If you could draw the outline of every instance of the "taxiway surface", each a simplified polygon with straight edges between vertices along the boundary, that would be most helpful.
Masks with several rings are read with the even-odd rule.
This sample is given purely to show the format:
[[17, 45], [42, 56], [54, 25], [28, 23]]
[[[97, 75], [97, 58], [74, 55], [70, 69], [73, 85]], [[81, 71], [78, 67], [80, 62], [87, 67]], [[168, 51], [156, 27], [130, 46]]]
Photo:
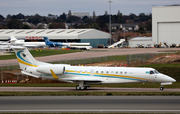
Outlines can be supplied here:
[[[101, 91], [111, 92], [109, 91], [114, 92], [163, 92], [158, 89], [160, 88], [116, 88], [100, 87], [91, 87], [86, 90], [76, 90], [75, 87], [0, 87], [0, 91], [18, 91], [16, 92], [20, 91], [25, 92], [26, 90], [26, 92], [30, 91], [37, 92], [44, 92], [42, 91], [46, 92], [44, 91], [53, 92], [69, 91], [85, 91], [90, 92], [95, 91], [99, 91], [103, 92]], [[180, 89], [170, 89], [166, 88], [162, 91], [165, 92], [180, 92]]]
[[14, 112], [34, 112], [38, 113], [43, 112], [53, 113], [60, 112], [134, 112], [139, 113], [137, 112], [150, 113], [180, 113], [180, 97], [178, 96], [8, 96], [4, 97], [0, 97], [0, 112], [7, 112], [5, 113]]

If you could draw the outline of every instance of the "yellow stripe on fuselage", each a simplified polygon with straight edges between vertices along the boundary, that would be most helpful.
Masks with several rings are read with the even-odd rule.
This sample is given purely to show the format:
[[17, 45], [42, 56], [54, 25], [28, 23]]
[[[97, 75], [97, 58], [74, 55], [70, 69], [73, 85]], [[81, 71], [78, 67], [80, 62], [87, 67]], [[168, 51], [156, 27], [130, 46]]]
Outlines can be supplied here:
[[129, 78], [134, 79], [145, 80], [149, 80], [147, 79], [141, 78], [129, 76], [120, 75], [110, 74], [106, 74], [98, 73], [94, 73], [95, 75], [99, 75], [112, 76], [118, 77]]
[[38, 67], [39, 66], [35, 65], [25, 62], [18, 58], [17, 58], [19, 63], [23, 64], [34, 67]]
[[[127, 78], [133, 79], [144, 80], [148, 80], [151, 81], [149, 79], [141, 78], [129, 76], [120, 75], [110, 74], [94, 73], [94, 75], [110, 76], [118, 77]], [[67, 70], [64, 72], [68, 72], [75, 73], [75, 71], [71, 70]], [[82, 74], [90, 74], [90, 72], [84, 73], [86, 72], [82, 72]], [[80, 71], [77, 71], [77, 73], [80, 73]]]

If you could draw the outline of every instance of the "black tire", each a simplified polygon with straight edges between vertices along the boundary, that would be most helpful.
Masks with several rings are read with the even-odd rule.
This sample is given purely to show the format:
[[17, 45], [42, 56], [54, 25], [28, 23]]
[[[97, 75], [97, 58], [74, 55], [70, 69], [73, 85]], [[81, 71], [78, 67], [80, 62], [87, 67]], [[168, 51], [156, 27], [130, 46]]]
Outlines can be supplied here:
[[162, 87], [160, 87], [160, 90], [163, 91], [165, 89]]
[[84, 89], [85, 91], [87, 88], [87, 86], [85, 86]]
[[76, 88], [76, 90], [80, 90], [79, 85], [77, 85]]

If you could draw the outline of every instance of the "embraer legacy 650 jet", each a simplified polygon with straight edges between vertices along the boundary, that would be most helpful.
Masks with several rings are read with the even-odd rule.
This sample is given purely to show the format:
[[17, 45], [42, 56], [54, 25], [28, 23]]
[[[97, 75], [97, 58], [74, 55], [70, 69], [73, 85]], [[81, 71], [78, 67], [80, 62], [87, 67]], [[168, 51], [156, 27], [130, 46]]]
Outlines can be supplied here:
[[176, 80], [170, 77], [159, 72], [152, 68], [148, 68], [128, 67], [104, 67], [84, 66], [72, 66], [68, 64], [54, 64], [46, 63], [35, 60], [31, 54], [26, 47], [16, 46], [11, 47], [13, 48], [16, 54], [20, 67], [22, 73], [28, 75], [39, 78], [42, 78], [52, 80], [57, 80], [72, 83], [77, 83], [76, 89], [79, 90], [84, 90], [91, 85], [96, 84], [114, 84], [127, 83], [148, 82], [157, 83], [161, 83], [161, 85], [160, 90], [164, 90], [163, 85], [169, 85], [173, 83], [171, 82], [176, 82]]

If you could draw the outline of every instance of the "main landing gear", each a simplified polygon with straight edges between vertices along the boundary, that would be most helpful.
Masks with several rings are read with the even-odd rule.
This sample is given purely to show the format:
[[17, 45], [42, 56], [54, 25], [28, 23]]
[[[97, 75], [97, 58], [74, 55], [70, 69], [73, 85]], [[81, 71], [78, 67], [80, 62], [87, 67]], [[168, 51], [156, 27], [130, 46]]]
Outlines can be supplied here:
[[163, 91], [164, 89], [163, 85], [162, 87], [161, 85], [160, 90]]
[[87, 88], [87, 86], [82, 86], [81, 88], [78, 84], [76, 87], [76, 90], [86, 90]]

